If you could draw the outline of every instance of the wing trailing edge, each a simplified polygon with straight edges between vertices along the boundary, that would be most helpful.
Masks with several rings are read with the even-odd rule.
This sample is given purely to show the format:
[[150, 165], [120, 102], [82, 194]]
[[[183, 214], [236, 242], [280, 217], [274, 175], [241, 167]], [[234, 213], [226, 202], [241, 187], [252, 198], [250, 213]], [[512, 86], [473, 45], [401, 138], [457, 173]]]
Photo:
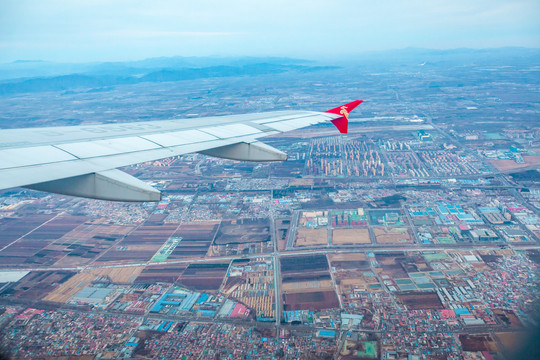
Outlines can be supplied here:
[[66, 178], [45, 182], [29, 185], [24, 187], [34, 190], [95, 199], [104, 200], [134, 202], [140, 202], [161, 201], [161, 193], [146, 183], [126, 173], [116, 169], [111, 170]]
[[261, 142], [256, 141], [251, 143], [242, 142], [206, 150], [198, 152], [202, 154], [222, 158], [234, 160], [259, 162], [280, 161], [287, 160], [287, 154], [275, 148]]

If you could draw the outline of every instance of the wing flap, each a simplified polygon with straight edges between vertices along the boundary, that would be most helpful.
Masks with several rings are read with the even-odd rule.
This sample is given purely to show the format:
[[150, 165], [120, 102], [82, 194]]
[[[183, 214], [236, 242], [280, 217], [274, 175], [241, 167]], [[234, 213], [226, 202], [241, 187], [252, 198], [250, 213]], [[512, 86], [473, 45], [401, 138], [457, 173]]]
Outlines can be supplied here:
[[243, 142], [229, 145], [198, 152], [202, 154], [221, 158], [244, 161], [252, 161], [256, 162], [269, 161], [282, 161], [287, 160], [287, 154], [275, 148], [261, 142], [257, 141], [252, 143]]
[[135, 202], [161, 201], [161, 193], [146, 183], [130, 175], [116, 169], [107, 171], [82, 175], [29, 185], [27, 188], [35, 190], [55, 193], [103, 200]]

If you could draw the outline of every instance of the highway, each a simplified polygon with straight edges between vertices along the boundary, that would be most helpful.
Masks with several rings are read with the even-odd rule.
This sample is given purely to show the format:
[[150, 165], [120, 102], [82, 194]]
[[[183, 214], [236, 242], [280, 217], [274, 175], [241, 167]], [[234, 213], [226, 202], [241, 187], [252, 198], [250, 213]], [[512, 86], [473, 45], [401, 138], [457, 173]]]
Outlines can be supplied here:
[[152, 261], [132, 263], [123, 263], [106, 265], [64, 267], [10, 267], [0, 268], [0, 272], [5, 271], [78, 271], [92, 269], [121, 268], [125, 267], [156, 266], [224, 261], [231, 261], [237, 259], [246, 259], [265, 258], [321, 254], [336, 254], [358, 252], [364, 253], [397, 252], [427, 252], [457, 250], [500, 250], [501, 246], [515, 250], [540, 250], [540, 245], [536, 244], [524, 245], [509, 244], [503, 243], [495, 245], [489, 244], [484, 245], [479, 243], [468, 243], [464, 244], [429, 244], [391, 245], [378, 245], [374, 246], [370, 244], [355, 246], [334, 246], [333, 248], [323, 247], [311, 247], [303, 249], [287, 250], [270, 253], [243, 255], [222, 256], [218, 257], [194, 258], [157, 262]]
[[270, 225], [271, 241], [273, 242], [274, 250], [272, 254], [272, 262], [274, 278], [274, 288], [275, 304], [274, 302], [275, 310], [275, 316], [276, 322], [277, 332], [279, 335], [279, 329], [281, 322], [281, 295], [280, 287], [281, 281], [280, 270], [280, 266], [278, 258], [279, 255], [277, 243], [277, 237], [275, 225], [275, 220], [273, 216], [270, 216]]

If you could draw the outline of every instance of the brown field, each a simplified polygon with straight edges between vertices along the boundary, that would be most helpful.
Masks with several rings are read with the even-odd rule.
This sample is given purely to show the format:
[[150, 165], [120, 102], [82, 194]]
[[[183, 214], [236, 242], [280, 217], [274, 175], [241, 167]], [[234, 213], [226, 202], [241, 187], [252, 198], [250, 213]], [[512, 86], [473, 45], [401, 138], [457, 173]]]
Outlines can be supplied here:
[[[7, 237], [19, 234], [24, 231], [25, 236], [8, 247], [0, 253], [1, 258], [3, 265], [23, 263], [39, 265], [51, 265], [62, 257], [61, 253], [54, 251], [42, 251], [48, 246], [87, 220], [87, 218], [81, 216], [61, 215], [46, 223], [42, 222], [45, 218], [40, 217], [36, 218], [28, 224], [21, 223], [8, 221], [0, 224], [0, 228], [5, 226], [8, 236], [0, 232], [2, 240], [0, 242], [6, 244], [18, 239]], [[30, 233], [27, 233], [32, 229], [36, 229]], [[30, 230], [27, 225], [33, 226]], [[41, 225], [38, 229], [35, 227]], [[35, 255], [37, 255], [33, 258], [29, 258]]]
[[4, 255], [2, 251], [0, 254], [0, 266], [17, 265], [19, 265], [24, 262], [29, 257], [22, 254], [17, 255], [15, 254]]
[[406, 305], [409, 310], [421, 310], [440, 309], [444, 308], [436, 292], [421, 292], [411, 292], [401, 293], [398, 295], [401, 301]]
[[344, 270], [349, 271], [357, 270], [360, 271], [367, 271], [371, 270], [371, 266], [369, 261], [333, 261], [331, 266], [335, 267], [336, 271]]
[[328, 262], [325, 255], [309, 255], [307, 256], [298, 256], [284, 257], [280, 259], [282, 278], [283, 297], [285, 302], [284, 307], [285, 310], [297, 310], [306, 309], [317, 310], [340, 306], [335, 292], [329, 271]]
[[330, 254], [328, 255], [329, 259], [331, 262], [338, 261], [364, 261], [368, 258], [367, 257], [365, 253], [349, 253], [345, 254]]
[[61, 285], [69, 280], [76, 273], [68, 271], [46, 271], [42, 272], [31, 272], [21, 279], [19, 283], [11, 289], [4, 291], [3, 295], [11, 295], [18, 298], [23, 298], [33, 300], [41, 299]]
[[277, 240], [278, 250], [284, 250], [286, 247], [286, 245], [290, 228], [290, 220], [288, 219], [286, 220], [276, 220], [275, 223], [275, 229], [276, 233], [275, 235]]
[[333, 291], [320, 291], [296, 293], [283, 294], [284, 300], [284, 311], [301, 310], [319, 310], [339, 307], [339, 301], [335, 292]]
[[333, 288], [332, 279], [328, 279], [326, 280], [320, 280], [304, 281], [292, 282], [282, 283], [282, 289], [283, 293], [289, 293], [293, 292], [297, 293], [314, 291], [314, 289], [327, 290], [332, 290]]
[[328, 256], [332, 267], [334, 267], [339, 274], [344, 272], [351, 273], [350, 277], [355, 277], [362, 272], [370, 270], [370, 264], [365, 253], [351, 253], [349, 254], [329, 254]]
[[499, 319], [501, 323], [515, 327], [520, 327], [521, 323], [516, 315], [513, 310], [507, 309], [493, 309], [493, 314]]
[[113, 268], [91, 269], [87, 271], [97, 277], [106, 276], [110, 278], [112, 282], [117, 283], [126, 284], [130, 284], [134, 282], [134, 281], [144, 268], [145, 267], [139, 266], [129, 266], [131, 267]]
[[200, 258], [204, 257], [207, 253], [210, 245], [210, 241], [196, 241], [182, 240], [168, 257], [168, 260], [171, 260], [185, 258]]
[[297, 229], [295, 245], [299, 247], [306, 246], [323, 246], [328, 245], [328, 230], [325, 228], [318, 229], [302, 228]]
[[156, 245], [157, 243], [160, 247], [172, 234], [177, 228], [179, 224], [165, 224], [154, 226], [156, 225], [147, 225], [153, 222], [147, 222], [138, 228], [125, 238], [122, 243], [124, 245], [144, 245], [151, 244]]
[[367, 244], [371, 243], [369, 232], [368, 228], [356, 228], [354, 229], [333, 229], [332, 244], [335, 245], [358, 244]]
[[43, 300], [61, 303], [64, 303], [75, 294], [82, 289], [96, 278], [95, 275], [88, 272], [80, 272], [71, 278], [48, 295], [43, 299]]
[[219, 222], [206, 222], [188, 223], [181, 225], [179, 229], [171, 236], [173, 237], [181, 237], [183, 238], [168, 258], [170, 260], [179, 259], [189, 257], [204, 257], [207, 253], [211, 244], [214, 240], [219, 224]]
[[124, 249], [125, 244], [120, 243], [112, 249], [99, 258], [96, 264], [101, 264], [111, 262], [127, 261], [131, 262], [136, 261], [147, 261], [151, 259], [156, 252], [160, 249], [161, 245], [158, 244], [154, 245], [131, 245], [127, 246], [127, 249]]
[[44, 298], [44, 300], [62, 303], [66, 302], [71, 297], [83, 288], [99, 277], [106, 276], [110, 278], [113, 283], [133, 283], [134, 281], [144, 268], [142, 267], [123, 267], [121, 268], [108, 268], [84, 270], [69, 279]]
[[521, 164], [517, 163], [513, 160], [489, 160], [490, 163], [494, 166], [500, 171], [505, 171], [510, 170], [517, 169], [528, 166], [525, 162]]
[[87, 252], [84, 256], [69, 254], [61, 258], [56, 262], [54, 264], [55, 267], [72, 267], [85, 265], [89, 264], [92, 260], [94, 258], [101, 252], [92, 249]]
[[49, 266], [55, 263], [62, 258], [66, 256], [65, 252], [57, 250], [51, 250], [43, 249], [38, 252], [24, 261], [24, 264], [27, 264], [35, 266]]
[[45, 250], [59, 250], [68, 255], [60, 258], [55, 264], [55, 266], [78, 266], [87, 264], [104, 251], [108, 249], [132, 230], [135, 226], [128, 226], [101, 224], [107, 219], [98, 219], [91, 224], [84, 223], [65, 235], [54, 243], [48, 246]]
[[493, 165], [500, 171], [504, 171], [516, 169], [530, 166], [535, 165], [540, 163], [540, 155], [523, 155], [524, 163], [520, 164], [517, 163], [513, 160], [488, 160]]
[[387, 275], [388, 276], [393, 279], [394, 278], [404, 278], [408, 276], [407, 272], [405, 272], [401, 266], [402, 265], [391, 265], [383, 267], [382, 272], [380, 269], [376, 269], [377, 273], [381, 276]]
[[173, 232], [177, 229], [178, 224], [167, 224], [155, 225], [152, 221], [144, 223], [127, 236], [121, 242], [115, 243], [113, 248], [108, 251], [99, 259], [98, 263], [113, 262], [124, 260], [139, 261], [146, 261], [152, 258], [152, 257], [170, 237]]
[[373, 230], [377, 243], [381, 244], [385, 244], [392, 243], [392, 244], [399, 243], [412, 243], [412, 241], [408, 231], [404, 228], [373, 228]]
[[144, 283], [146, 284], [159, 282], [172, 283], [176, 282], [178, 278], [182, 275], [187, 266], [183, 264], [172, 264], [168, 265], [164, 264], [166, 265], [150, 266], [145, 267], [135, 280], [135, 283]]
[[405, 254], [402, 252], [397, 251], [395, 252], [391, 252], [377, 253], [375, 254], [377, 262], [382, 265], [394, 265], [398, 263], [397, 261], [405, 258]]
[[331, 280], [330, 272], [326, 271], [315, 272], [317, 273], [309, 272], [299, 274], [289, 275], [282, 275], [282, 284], [288, 283], [311, 282], [321, 282], [327, 280]]
[[56, 218], [25, 237], [25, 239], [46, 240], [55, 240], [60, 238], [74, 229], [81, 224], [88, 220], [89, 218], [81, 216], [61, 215]]
[[54, 214], [47, 214], [45, 215], [34, 215], [26, 216], [23, 218], [4, 218], [0, 219], [0, 248], [16, 240], [33, 229], [54, 217]]
[[281, 270], [282, 274], [303, 274], [317, 272], [323, 272], [328, 273], [329, 267], [327, 259], [325, 255], [303, 255], [299, 256], [288, 256], [280, 258]]
[[243, 243], [220, 245], [212, 245], [205, 256], [209, 257], [226, 256], [237, 255], [241, 255], [269, 253], [273, 250], [273, 244], [268, 241], [263, 242], [249, 243]]
[[19, 258], [18, 263], [22, 263], [28, 258], [34, 255], [40, 251], [48, 246], [52, 241], [47, 239], [33, 240], [22, 238], [1, 252], [1, 256], [5, 257], [5, 262], [3, 264], [13, 263], [9, 257]]
[[335, 281], [338, 288], [338, 294], [341, 294], [341, 298], [344, 306], [356, 301], [350, 297], [358, 291], [364, 291], [373, 292], [382, 291], [381, 287], [373, 289], [368, 286], [377, 284], [380, 284], [375, 276], [365, 276], [365, 272], [371, 272], [371, 267], [366, 255], [362, 253], [358, 253], [356, 254], [334, 254], [330, 256], [331, 266], [335, 269], [334, 276]]
[[[391, 278], [402, 278], [409, 277], [402, 264], [405, 260], [405, 255], [399, 251], [394, 253], [376, 253], [376, 258], [382, 268], [382, 273], [386, 274]], [[379, 272], [379, 269], [376, 270]]]
[[241, 219], [237, 221], [224, 221], [222, 222], [215, 240], [214, 244], [218, 245], [244, 243], [265, 242], [270, 240], [270, 225], [268, 219], [259, 219], [253, 220], [249, 219]]
[[369, 278], [361, 277], [357, 277], [355, 278], [347, 278], [340, 280], [340, 285], [343, 286], [364, 286], [368, 284], [369, 283], [365, 280]]
[[183, 273], [178, 281], [180, 284], [193, 289], [211, 291], [217, 291], [220, 287], [227, 272], [229, 265], [228, 263], [205, 263], [201, 264], [191, 264]]
[[[364, 291], [373, 291], [368, 288], [368, 285], [374, 284], [378, 284], [377, 278], [373, 277], [359, 277], [355, 278], [346, 278], [339, 280], [339, 285], [340, 289], [358, 289]], [[375, 291], [381, 291], [380, 289]]]
[[489, 271], [491, 268], [490, 266], [483, 262], [479, 262], [481, 263], [475, 263], [471, 264], [473, 268], [477, 271], [481, 272], [485, 271]]
[[474, 335], [472, 334], [460, 334], [459, 339], [462, 345], [464, 351], [482, 351], [499, 352], [500, 350], [491, 335], [487, 334]]
[[173, 237], [182, 237], [187, 239], [196, 240], [200, 240], [204, 239], [213, 238], [217, 230], [217, 226], [221, 222], [217, 221], [209, 221], [207, 222], [200, 222], [188, 223], [182, 224], [178, 230], [174, 233]]
[[63, 236], [61, 240], [64, 242], [75, 242], [79, 243], [84, 242], [84, 244], [89, 245], [88, 240], [92, 243], [97, 242], [107, 241], [111, 243], [116, 240], [123, 237], [131, 231], [135, 227], [132, 225], [113, 225], [96, 223], [107, 219], [99, 219], [91, 223], [84, 223]]
[[328, 262], [325, 255], [309, 255], [305, 256], [299, 256], [283, 257], [280, 259], [282, 278], [283, 283], [291, 282], [314, 281], [322, 281], [331, 279]]

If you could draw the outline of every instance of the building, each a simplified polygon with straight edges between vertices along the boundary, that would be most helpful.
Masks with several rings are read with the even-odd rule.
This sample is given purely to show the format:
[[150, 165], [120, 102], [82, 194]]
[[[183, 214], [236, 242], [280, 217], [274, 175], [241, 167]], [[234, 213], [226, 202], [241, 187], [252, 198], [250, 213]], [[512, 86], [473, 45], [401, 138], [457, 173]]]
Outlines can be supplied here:
[[85, 303], [92, 304], [102, 304], [111, 302], [115, 298], [116, 290], [111, 288], [104, 288], [98, 287], [86, 286], [72, 297], [72, 301]]
[[496, 241], [499, 239], [497, 235], [493, 230], [489, 229], [474, 229], [476, 230], [471, 230], [469, 233], [471, 237], [474, 241]]

